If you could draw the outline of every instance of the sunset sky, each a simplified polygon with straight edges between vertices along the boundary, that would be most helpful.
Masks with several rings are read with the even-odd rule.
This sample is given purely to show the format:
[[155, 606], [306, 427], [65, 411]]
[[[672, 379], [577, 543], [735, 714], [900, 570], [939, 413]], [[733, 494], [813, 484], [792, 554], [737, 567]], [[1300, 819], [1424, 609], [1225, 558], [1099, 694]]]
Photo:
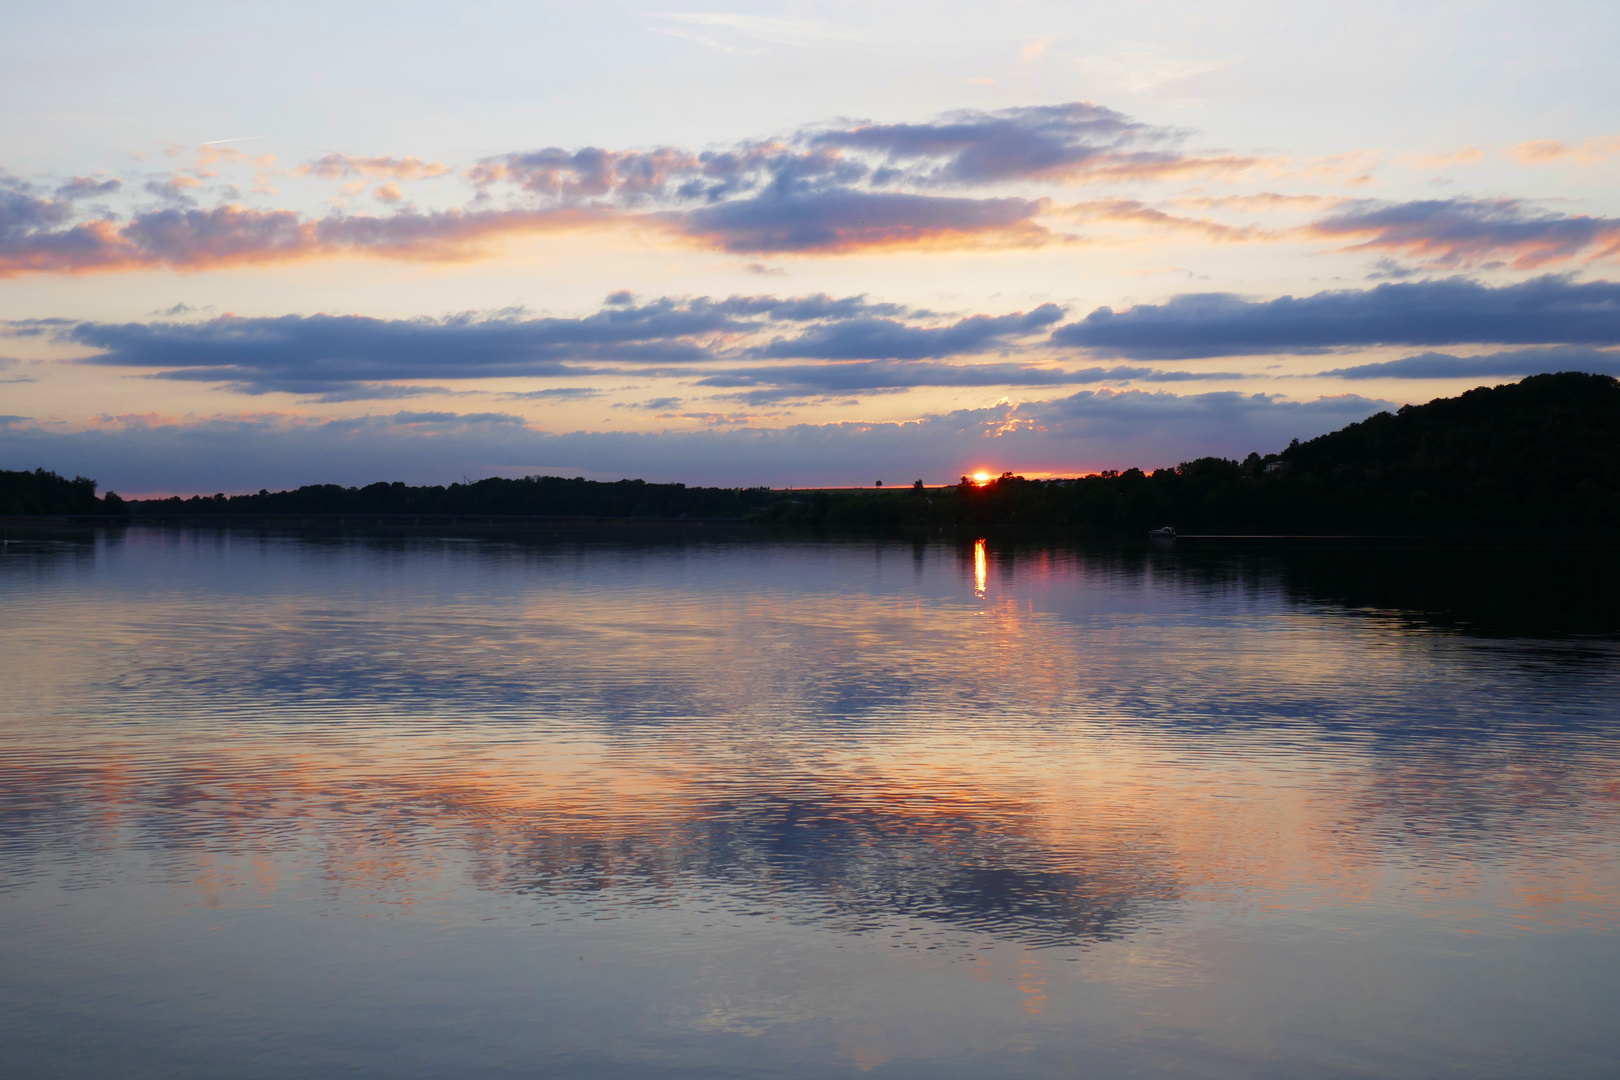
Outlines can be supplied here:
[[127, 496], [544, 473], [730, 485], [944, 483], [978, 469], [1050, 476], [1278, 449], [1385, 409], [1548, 370], [1620, 371], [1620, 6], [1610, 3], [1031, 3], [784, 3], [681, 10], [666, 4], [26, 4], [0, 17], [0, 466], [86, 474]]

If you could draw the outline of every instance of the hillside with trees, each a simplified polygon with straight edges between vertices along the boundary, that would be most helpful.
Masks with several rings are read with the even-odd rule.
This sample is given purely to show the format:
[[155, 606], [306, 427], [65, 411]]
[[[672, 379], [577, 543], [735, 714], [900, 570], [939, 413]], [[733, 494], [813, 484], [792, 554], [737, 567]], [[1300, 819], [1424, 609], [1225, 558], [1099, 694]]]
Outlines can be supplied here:
[[1359, 532], [1464, 527], [1521, 528], [1620, 525], [1620, 381], [1608, 376], [1562, 372], [1387, 412], [1273, 454], [1252, 453], [1244, 461], [1207, 457], [1150, 472], [1134, 469], [1066, 480], [1028, 480], [1008, 473], [984, 486], [964, 481], [949, 491], [873, 492], [770, 505], [763, 519], [833, 528], [964, 531], [1114, 529], [1171, 525], [1183, 531], [1268, 532]]
[[96, 481], [80, 476], [70, 480], [51, 471], [41, 468], [34, 470], [0, 470], [0, 515], [70, 515], [124, 513], [125, 503], [113, 491], [98, 499]]
[[[1383, 413], [1303, 443], [1238, 461], [1210, 456], [1147, 472], [1135, 468], [1076, 478], [1031, 480], [1008, 473], [988, 483], [927, 487], [794, 491], [695, 487], [630, 480], [603, 482], [544, 476], [433, 486], [380, 482], [362, 488], [317, 484], [287, 491], [133, 501], [128, 508], [140, 516], [483, 515], [650, 519], [745, 518], [767, 528], [913, 534], [1127, 530], [1168, 525], [1184, 531], [1240, 533], [1421, 531], [1439, 528], [1582, 528], [1620, 525], [1620, 382], [1610, 376], [1565, 373], [1539, 376]], [[0, 514], [92, 514], [121, 512], [125, 504], [115, 494], [95, 498], [95, 481], [40, 471], [0, 473]]]
[[747, 518], [774, 498], [769, 489], [708, 488], [630, 480], [603, 482], [547, 476], [533, 476], [520, 479], [492, 478], [443, 486], [410, 486], [400, 482], [380, 482], [359, 488], [336, 485], [310, 485], [287, 491], [135, 501], [131, 504], [138, 513], [152, 515], [220, 516], [225, 515], [510, 515], [627, 518]]

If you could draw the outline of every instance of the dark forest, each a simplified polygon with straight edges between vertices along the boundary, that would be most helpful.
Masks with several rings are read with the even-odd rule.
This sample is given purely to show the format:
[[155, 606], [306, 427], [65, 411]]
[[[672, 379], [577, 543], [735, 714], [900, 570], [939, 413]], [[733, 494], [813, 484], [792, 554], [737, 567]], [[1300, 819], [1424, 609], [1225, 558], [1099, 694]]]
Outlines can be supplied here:
[[1171, 525], [1179, 530], [1269, 533], [1405, 531], [1460, 527], [1510, 528], [1593, 527], [1620, 524], [1620, 382], [1610, 376], [1565, 373], [1538, 376], [1373, 416], [1338, 431], [1243, 460], [1206, 457], [1149, 472], [1133, 469], [1069, 479], [1030, 480], [1008, 473], [987, 483], [946, 486], [798, 491], [693, 487], [631, 480], [604, 482], [543, 476], [428, 487], [382, 482], [363, 487], [313, 485], [286, 491], [125, 502], [112, 492], [98, 499], [94, 480], [64, 478], [45, 470], [0, 472], [0, 513], [12, 515], [134, 514], [141, 516], [480, 515], [660, 519], [738, 519], [769, 528], [912, 534], [1118, 530]]

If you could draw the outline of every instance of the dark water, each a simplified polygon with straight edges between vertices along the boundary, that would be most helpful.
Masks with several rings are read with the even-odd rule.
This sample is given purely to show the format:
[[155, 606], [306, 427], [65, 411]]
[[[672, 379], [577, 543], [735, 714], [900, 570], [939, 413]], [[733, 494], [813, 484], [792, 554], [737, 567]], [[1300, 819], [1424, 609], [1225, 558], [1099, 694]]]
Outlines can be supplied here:
[[792, 542], [593, 543], [431, 538], [343, 539], [140, 528], [79, 536], [13, 533], [0, 550], [0, 1065], [5, 1077], [883, 1076], [1603, 1077], [1620, 1066], [1620, 628], [1611, 551], [1189, 544], [1132, 550]]

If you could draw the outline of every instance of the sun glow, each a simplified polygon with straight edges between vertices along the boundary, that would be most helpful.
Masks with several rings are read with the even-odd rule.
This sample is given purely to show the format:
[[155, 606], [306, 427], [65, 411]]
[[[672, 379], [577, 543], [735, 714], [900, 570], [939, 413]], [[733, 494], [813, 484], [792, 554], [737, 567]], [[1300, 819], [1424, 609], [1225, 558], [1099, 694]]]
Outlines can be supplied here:
[[985, 596], [988, 573], [986, 549], [986, 542], [983, 538], [975, 541], [974, 550], [974, 566], [975, 588], [976, 595], [980, 597]]
[[972, 474], [972, 479], [976, 484], [981, 485], [988, 483], [992, 478], [990, 473], [983, 471], [979, 471]]

